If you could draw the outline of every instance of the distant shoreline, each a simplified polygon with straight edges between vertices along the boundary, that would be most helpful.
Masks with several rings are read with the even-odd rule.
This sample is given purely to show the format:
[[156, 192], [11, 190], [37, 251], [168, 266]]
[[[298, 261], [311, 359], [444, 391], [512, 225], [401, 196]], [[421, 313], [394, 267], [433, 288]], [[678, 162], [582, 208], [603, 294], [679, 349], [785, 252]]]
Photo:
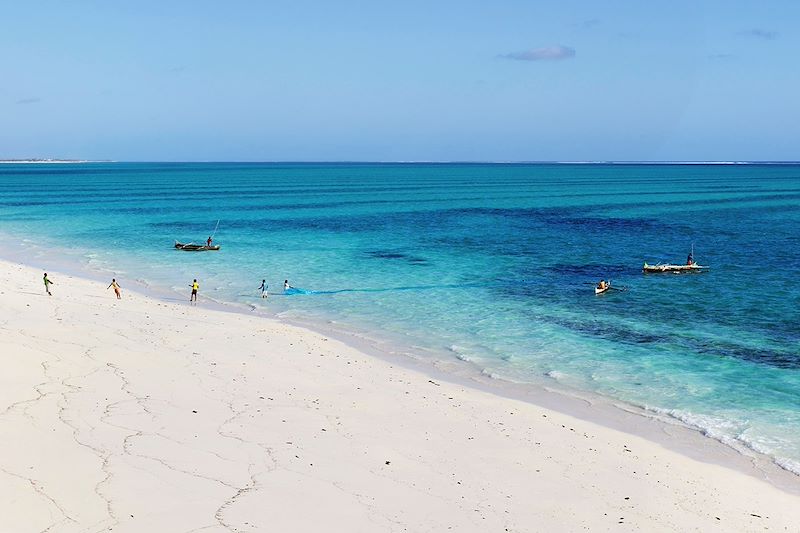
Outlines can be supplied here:
[[107, 163], [113, 161], [85, 160], [57, 159], [11, 159], [9, 160], [0, 160], [0, 164], [63, 164], [86, 163], [96, 163], [103, 162]]
[[0, 160], [0, 164], [65, 164], [88, 163], [155, 163], [178, 164], [267, 164], [318, 165], [322, 164], [333, 165], [560, 165], [569, 166], [574, 165], [593, 166], [636, 165], [667, 165], [721, 165], [800, 165], [800, 161], [687, 161], [683, 160], [669, 161], [602, 160], [584, 161], [527, 161], [455, 160], [451, 161], [419, 160], [400, 160], [396, 161], [382, 160], [378, 161], [356, 160], [322, 161], [310, 160], [306, 161], [294, 160], [245, 160], [215, 161], [211, 160], [195, 161], [172, 161], [168, 160], [156, 161], [135, 160], [131, 161], [102, 160], [64, 159], [8, 159]]
[[250, 160], [244, 160], [216, 161], [212, 160], [194, 161], [143, 161], [112, 161], [126, 163], [156, 163], [179, 164], [280, 164], [297, 165], [554, 165], [575, 166], [580, 165], [589, 166], [638, 165], [722, 165], [800, 165], [800, 161], [686, 161], [682, 160], [670, 161], [625, 161], [605, 160], [589, 161], [546, 161], [525, 160], [513, 161], [491, 160], [378, 160], [374, 161], [362, 160], [309, 160], [305, 161], [297, 160], [268, 160], [264, 161]]

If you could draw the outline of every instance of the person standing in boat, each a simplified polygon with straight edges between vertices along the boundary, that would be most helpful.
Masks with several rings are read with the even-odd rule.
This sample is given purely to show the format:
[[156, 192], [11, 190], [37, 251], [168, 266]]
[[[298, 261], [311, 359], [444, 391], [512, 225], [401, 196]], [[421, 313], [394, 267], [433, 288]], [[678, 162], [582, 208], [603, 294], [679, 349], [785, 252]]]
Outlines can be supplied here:
[[196, 279], [194, 279], [192, 284], [191, 285], [192, 290], [190, 298], [190, 304], [193, 300], [196, 304], [197, 300], [197, 294], [199, 289], [199, 285]]
[[207, 240], [207, 246], [210, 247], [212, 246], [212, 242], [213, 242], [212, 236], [209, 236]]
[[694, 263], [693, 258], [693, 254], [694, 253], [690, 252], [687, 258], [687, 265], [691, 266]]
[[268, 284], [266, 284], [265, 280], [262, 279], [262, 282], [259, 288], [258, 288], [261, 292], [261, 297], [263, 298], [267, 298], [268, 294], [267, 295], [268, 288]]
[[291, 288], [292, 288], [289, 284], [288, 280], [285, 280], [284, 283], [284, 291], [286, 291]]
[[53, 296], [52, 295], [49, 289], [49, 285], [52, 285], [53, 283], [48, 277], [47, 273], [44, 273], [43, 280], [47, 295], [49, 296]]
[[120, 287], [114, 278], [111, 283], [107, 288], [107, 289], [113, 287], [115, 292], [116, 296], [117, 299], [121, 299]]

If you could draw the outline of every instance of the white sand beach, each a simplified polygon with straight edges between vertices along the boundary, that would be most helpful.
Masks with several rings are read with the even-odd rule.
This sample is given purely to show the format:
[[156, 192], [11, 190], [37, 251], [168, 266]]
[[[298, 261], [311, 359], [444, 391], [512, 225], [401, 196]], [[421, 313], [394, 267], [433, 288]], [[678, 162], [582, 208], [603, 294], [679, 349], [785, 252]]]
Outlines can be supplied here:
[[53, 297], [46, 296], [39, 269], [0, 261], [0, 314], [2, 369], [0, 388], [0, 532], [221, 532], [274, 531], [409, 532], [648, 531], [800, 531], [800, 497], [746, 471], [686, 455], [649, 439], [530, 403], [495, 394], [367, 354], [332, 338], [274, 320], [206, 308], [201, 288], [199, 305], [158, 300], [125, 289], [119, 302], [104, 284], [50, 271]]

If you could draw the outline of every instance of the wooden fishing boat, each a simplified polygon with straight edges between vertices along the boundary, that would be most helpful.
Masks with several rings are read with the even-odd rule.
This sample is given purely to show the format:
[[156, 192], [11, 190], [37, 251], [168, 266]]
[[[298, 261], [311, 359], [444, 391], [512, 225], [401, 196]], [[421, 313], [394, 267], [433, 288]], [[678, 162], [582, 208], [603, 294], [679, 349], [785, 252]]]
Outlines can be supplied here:
[[702, 272], [708, 269], [708, 267], [699, 265], [696, 263], [680, 265], [674, 264], [662, 264], [650, 265], [645, 262], [643, 268], [643, 273], [693, 273]]
[[175, 240], [175, 248], [180, 250], [187, 251], [218, 251], [221, 247], [218, 245], [214, 245], [210, 246], [197, 244], [193, 243], [181, 243]]
[[[221, 247], [218, 245], [209, 245], [190, 243], [182, 243], [176, 240], [174, 246], [176, 249], [186, 251], [218, 251]], [[207, 242], [210, 243], [215, 235], [219, 226], [219, 220], [218, 220], [214, 229], [209, 238]]]
[[659, 263], [655, 265], [650, 265], [646, 262], [644, 263], [643, 270], [644, 273], [674, 273], [678, 274], [683, 273], [697, 273], [705, 271], [709, 268], [708, 267], [699, 265], [694, 261], [694, 243], [692, 243], [691, 251], [687, 259], [687, 263], [683, 264], [679, 264]]

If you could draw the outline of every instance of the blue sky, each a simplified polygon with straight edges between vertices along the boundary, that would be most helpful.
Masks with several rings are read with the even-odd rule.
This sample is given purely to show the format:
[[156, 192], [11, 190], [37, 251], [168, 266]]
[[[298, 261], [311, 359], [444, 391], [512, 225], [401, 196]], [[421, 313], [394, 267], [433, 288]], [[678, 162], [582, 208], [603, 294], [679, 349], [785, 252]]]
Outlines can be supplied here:
[[0, 158], [51, 157], [129, 160], [241, 160], [797, 160], [800, 135], [799, 1], [688, 1], [657, 2], [415, 1], [175, 1], [101, 2], [3, 2], [3, 27], [0, 33]]

